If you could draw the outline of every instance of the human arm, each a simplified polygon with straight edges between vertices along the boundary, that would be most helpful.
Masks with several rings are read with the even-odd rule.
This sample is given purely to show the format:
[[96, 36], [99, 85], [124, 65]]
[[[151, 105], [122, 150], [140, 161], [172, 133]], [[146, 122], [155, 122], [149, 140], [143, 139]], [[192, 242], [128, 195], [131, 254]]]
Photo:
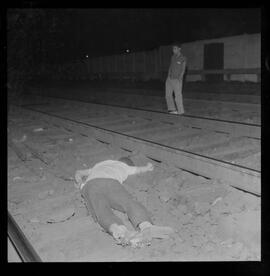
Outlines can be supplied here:
[[146, 166], [136, 167], [134, 169], [132, 173], [130, 174], [139, 174], [150, 171], [153, 171], [154, 167], [152, 163], [149, 162]]
[[186, 59], [184, 59], [183, 63], [182, 67], [183, 66], [182, 72], [181, 72], [179, 80], [183, 80], [183, 78], [186, 68]]
[[85, 170], [77, 170], [75, 174], [75, 179], [76, 183], [80, 186], [85, 180], [86, 179], [82, 179], [88, 176], [90, 174], [91, 170], [92, 169], [87, 169]]
[[170, 65], [168, 72], [168, 76], [167, 77], [169, 78], [171, 74], [171, 67]]
[[170, 78], [171, 76], [171, 72], [172, 62], [172, 58], [171, 56], [170, 65], [168, 71], [168, 76], [166, 77]]

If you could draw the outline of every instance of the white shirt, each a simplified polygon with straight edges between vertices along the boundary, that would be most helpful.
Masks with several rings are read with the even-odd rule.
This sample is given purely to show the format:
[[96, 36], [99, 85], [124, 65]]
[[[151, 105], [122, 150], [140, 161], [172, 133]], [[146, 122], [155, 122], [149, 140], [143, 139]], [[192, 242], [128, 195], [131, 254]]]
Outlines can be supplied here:
[[105, 178], [114, 179], [118, 181], [122, 184], [128, 177], [130, 175], [135, 174], [137, 167], [133, 166], [130, 166], [122, 162], [115, 160], [108, 160], [97, 163], [91, 170], [85, 182], [81, 185], [81, 190], [85, 184], [89, 181], [93, 179], [101, 178]]

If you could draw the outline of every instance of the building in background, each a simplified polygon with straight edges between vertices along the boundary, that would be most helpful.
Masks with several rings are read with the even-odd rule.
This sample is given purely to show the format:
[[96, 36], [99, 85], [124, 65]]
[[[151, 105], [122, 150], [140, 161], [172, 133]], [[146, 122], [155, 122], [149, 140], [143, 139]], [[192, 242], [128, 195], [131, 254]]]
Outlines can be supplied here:
[[[183, 54], [187, 57], [187, 64], [186, 81], [190, 82], [199, 81], [242, 81], [260, 82], [261, 76], [261, 33], [255, 34], [246, 34], [237, 36], [227, 37], [183, 43], [182, 50]], [[117, 55], [89, 58], [82, 61], [63, 66], [57, 71], [69, 71], [68, 75], [70, 79], [120, 79], [143, 80], [147, 81], [152, 79], [165, 81], [172, 53], [171, 46], [167, 45], [151, 51], [141, 52], [130, 52]]]

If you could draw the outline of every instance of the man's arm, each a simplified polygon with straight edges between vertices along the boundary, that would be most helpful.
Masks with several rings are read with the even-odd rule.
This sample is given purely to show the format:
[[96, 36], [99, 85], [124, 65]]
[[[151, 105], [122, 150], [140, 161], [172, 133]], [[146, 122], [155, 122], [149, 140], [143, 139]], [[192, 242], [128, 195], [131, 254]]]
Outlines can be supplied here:
[[129, 175], [139, 174], [150, 171], [153, 171], [154, 167], [152, 163], [151, 165], [150, 161], [146, 166], [136, 167], [135, 167], [134, 171]]
[[172, 59], [172, 58], [171, 56], [170, 65], [168, 71], [168, 77], [170, 77], [171, 73]]
[[186, 60], [184, 60], [183, 63], [183, 68], [182, 72], [180, 76], [180, 80], [182, 80], [186, 69]]
[[90, 174], [91, 170], [91, 167], [90, 169], [82, 170], [77, 170], [75, 174], [75, 180], [78, 185], [81, 185], [84, 181], [83, 177], [84, 178], [86, 177]]
[[171, 73], [171, 67], [170, 65], [168, 72], [168, 76], [166, 77], [170, 77]]

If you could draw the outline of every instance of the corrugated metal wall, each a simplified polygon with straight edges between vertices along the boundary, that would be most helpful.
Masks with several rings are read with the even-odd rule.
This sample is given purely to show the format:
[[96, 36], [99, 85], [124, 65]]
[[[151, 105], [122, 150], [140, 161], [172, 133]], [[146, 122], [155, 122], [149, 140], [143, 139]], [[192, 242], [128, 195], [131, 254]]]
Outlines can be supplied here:
[[[91, 78], [120, 79], [136, 79], [140, 80], [159, 79], [163, 80], [166, 78], [172, 52], [171, 46], [162, 46], [152, 51], [131, 53], [93, 58], [73, 64], [68, 64], [57, 70], [61, 71], [63, 76], [67, 75], [71, 78]], [[184, 43], [182, 49], [183, 54], [187, 57], [187, 72], [186, 81], [193, 81], [202, 80], [200, 73], [196, 73], [189, 74], [189, 70], [203, 70], [204, 46], [206, 44], [219, 42], [224, 44], [224, 69], [236, 69], [261, 68], [261, 34], [252, 34], [206, 40], [196, 41], [188, 43]], [[229, 80], [250, 81], [258, 82], [258, 76], [255, 74], [232, 74]], [[223, 80], [227, 80], [226, 74]]]

